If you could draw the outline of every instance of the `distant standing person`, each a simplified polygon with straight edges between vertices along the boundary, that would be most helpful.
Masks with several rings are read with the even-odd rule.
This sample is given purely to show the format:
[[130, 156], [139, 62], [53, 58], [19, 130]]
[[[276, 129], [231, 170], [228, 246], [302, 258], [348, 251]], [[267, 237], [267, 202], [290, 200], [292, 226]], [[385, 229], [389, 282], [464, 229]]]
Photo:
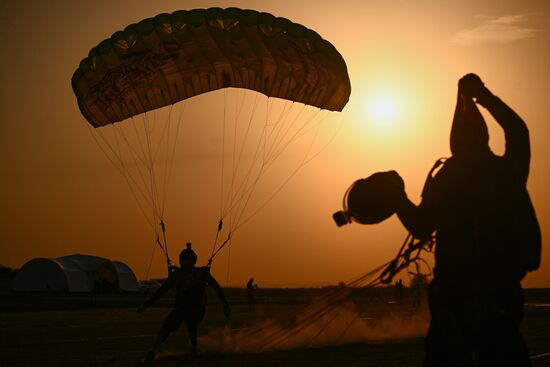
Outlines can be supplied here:
[[395, 292], [395, 302], [399, 304], [402, 303], [403, 299], [403, 284], [402, 279], [398, 279], [400, 280], [396, 281], [394, 286]]
[[174, 267], [170, 273], [168, 278], [156, 292], [142, 306], [138, 308], [138, 314], [140, 314], [148, 307], [163, 296], [172, 287], [176, 287], [176, 294], [175, 303], [172, 310], [165, 319], [152, 348], [146, 355], [145, 361], [152, 361], [155, 357], [155, 352], [162, 343], [166, 340], [170, 333], [179, 328], [183, 322], [187, 327], [188, 333], [192, 348], [193, 355], [197, 357], [197, 333], [198, 325], [204, 316], [207, 301], [207, 297], [205, 289], [206, 285], [210, 285], [216, 292], [224, 308], [224, 313], [227, 318], [230, 314], [230, 309], [223, 292], [215, 278], [211, 275], [208, 267], [195, 267], [197, 256], [191, 247], [191, 243], [186, 243], [187, 248], [182, 251], [179, 257], [180, 267]]
[[257, 285], [258, 284], [254, 284], [254, 279], [252, 278], [251, 277], [247, 283], [247, 290], [248, 296], [249, 310], [252, 310], [255, 301], [254, 294], [259, 289]]
[[412, 290], [412, 306], [416, 309], [420, 309], [422, 305], [422, 302], [427, 284], [426, 275], [418, 273], [413, 278], [411, 281], [410, 286]]

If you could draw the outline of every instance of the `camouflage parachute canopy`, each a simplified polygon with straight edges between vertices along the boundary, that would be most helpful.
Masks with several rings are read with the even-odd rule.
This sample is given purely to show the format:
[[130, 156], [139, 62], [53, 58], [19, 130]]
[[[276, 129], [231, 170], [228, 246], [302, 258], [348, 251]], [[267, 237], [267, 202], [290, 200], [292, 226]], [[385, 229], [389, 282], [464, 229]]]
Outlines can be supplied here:
[[161, 14], [130, 25], [100, 43], [89, 52], [89, 56], [82, 60], [72, 79], [72, 86], [83, 115], [93, 127], [103, 126], [201, 94], [223, 88], [230, 87], [251, 89], [271, 97], [286, 99], [333, 111], [341, 111], [349, 99], [351, 87], [345, 61], [333, 45], [319, 36], [316, 32], [286, 19], [252, 10], [211, 8], [177, 11], [171, 14]]

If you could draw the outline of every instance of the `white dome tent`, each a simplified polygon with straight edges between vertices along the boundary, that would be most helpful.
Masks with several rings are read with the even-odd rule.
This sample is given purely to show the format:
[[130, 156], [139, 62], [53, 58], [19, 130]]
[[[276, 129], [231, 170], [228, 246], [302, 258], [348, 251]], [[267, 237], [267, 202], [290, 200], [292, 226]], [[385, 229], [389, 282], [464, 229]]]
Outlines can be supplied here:
[[77, 254], [54, 259], [40, 258], [32, 259], [23, 265], [15, 277], [14, 286], [14, 291], [47, 292], [82, 292], [105, 291], [123, 291], [132, 292], [139, 291], [139, 286], [136, 278], [130, 267], [121, 262], [95, 256]]

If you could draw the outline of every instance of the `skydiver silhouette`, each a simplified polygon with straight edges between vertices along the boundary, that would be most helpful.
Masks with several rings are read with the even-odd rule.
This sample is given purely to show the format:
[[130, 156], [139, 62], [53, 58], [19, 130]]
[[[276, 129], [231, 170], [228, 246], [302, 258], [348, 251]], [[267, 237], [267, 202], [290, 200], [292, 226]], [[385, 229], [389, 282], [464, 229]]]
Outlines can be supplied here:
[[[540, 229], [526, 187], [529, 170], [530, 154], [529, 133], [524, 121], [507, 105], [489, 91], [477, 75], [468, 73], [458, 82], [458, 96], [450, 137], [452, 157], [446, 160], [441, 169], [427, 181], [420, 205], [415, 205], [407, 198], [402, 180], [397, 174], [395, 184], [403, 190], [397, 206], [397, 214], [403, 224], [416, 238], [429, 238], [435, 230], [436, 241], [434, 278], [429, 287], [430, 325], [425, 341], [425, 367], [468, 366], [530, 366], [528, 351], [519, 329], [523, 314], [524, 301], [520, 282], [527, 272], [538, 268], [540, 260]], [[486, 108], [504, 131], [506, 143], [504, 156], [496, 156], [488, 146], [488, 129], [476, 103]]]
[[145, 361], [149, 361], [154, 360], [156, 351], [172, 332], [179, 328], [182, 323], [186, 325], [192, 348], [192, 354], [198, 357], [197, 348], [197, 333], [198, 325], [202, 320], [205, 314], [205, 309], [207, 301], [207, 297], [205, 289], [206, 285], [210, 285], [216, 292], [223, 306], [225, 316], [229, 318], [230, 312], [230, 308], [227, 302], [223, 291], [214, 277], [211, 275], [208, 267], [195, 267], [197, 256], [191, 247], [191, 243], [186, 243], [187, 248], [181, 251], [179, 256], [180, 268], [173, 266], [168, 278], [154, 294], [143, 305], [138, 308], [138, 314], [140, 314], [148, 307], [163, 296], [172, 287], [176, 287], [176, 294], [175, 303], [172, 310], [165, 319], [158, 333], [152, 349], [146, 353]]

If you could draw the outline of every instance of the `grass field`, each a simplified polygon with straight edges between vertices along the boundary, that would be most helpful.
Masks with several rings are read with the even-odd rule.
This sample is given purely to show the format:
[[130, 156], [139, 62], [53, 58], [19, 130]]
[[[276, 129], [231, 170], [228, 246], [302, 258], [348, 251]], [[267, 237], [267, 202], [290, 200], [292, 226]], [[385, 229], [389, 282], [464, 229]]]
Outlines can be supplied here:
[[[402, 304], [393, 303], [391, 289], [373, 291], [354, 298], [352, 303], [345, 303], [299, 332], [289, 335], [284, 333], [295, 321], [316, 307], [311, 300], [322, 296], [323, 290], [262, 290], [252, 311], [248, 310], [245, 293], [241, 289], [227, 290], [233, 313], [229, 319], [223, 318], [222, 309], [213, 296], [200, 329], [199, 347], [202, 355], [196, 360], [186, 354], [188, 347], [186, 333], [183, 328], [174, 333], [166, 342], [153, 366], [312, 366], [420, 366], [423, 355], [423, 338], [428, 322], [426, 307], [413, 309], [410, 298], [405, 297]], [[62, 295], [19, 294], [5, 293], [0, 295], [1, 306], [0, 321], [1, 329], [0, 366], [137, 366], [151, 345], [172, 301], [169, 297], [141, 315], [137, 315], [136, 308], [147, 295]], [[550, 352], [550, 292], [543, 290], [527, 291], [525, 318], [522, 329], [533, 357]], [[534, 367], [550, 366], [550, 356], [533, 359]], [[285, 336], [280, 343], [271, 343], [280, 335]]]

